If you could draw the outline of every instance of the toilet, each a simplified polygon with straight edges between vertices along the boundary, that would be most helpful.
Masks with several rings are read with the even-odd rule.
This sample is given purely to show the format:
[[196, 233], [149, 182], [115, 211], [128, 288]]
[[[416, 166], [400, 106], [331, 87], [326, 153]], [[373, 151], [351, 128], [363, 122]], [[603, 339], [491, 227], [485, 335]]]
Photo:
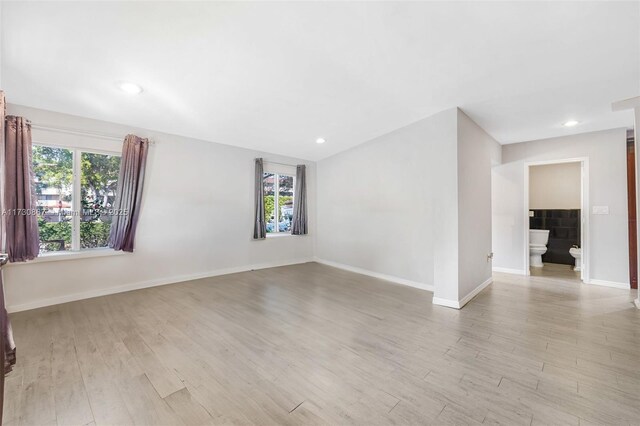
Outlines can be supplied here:
[[568, 251], [575, 260], [575, 264], [574, 271], [581, 271], [581, 248], [577, 247], [573, 247]]
[[541, 256], [547, 251], [547, 245], [549, 237], [549, 230], [542, 230], [531, 229], [529, 232], [529, 240], [530, 262], [531, 267], [544, 267]]

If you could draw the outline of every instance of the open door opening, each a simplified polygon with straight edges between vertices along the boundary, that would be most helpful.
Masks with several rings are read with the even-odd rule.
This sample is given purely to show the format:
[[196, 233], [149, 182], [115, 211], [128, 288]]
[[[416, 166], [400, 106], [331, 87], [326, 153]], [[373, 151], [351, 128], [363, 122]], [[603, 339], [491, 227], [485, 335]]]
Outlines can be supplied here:
[[[589, 175], [588, 158], [582, 157], [525, 163], [524, 183], [525, 243], [525, 263], [527, 275], [544, 276], [569, 279], [589, 283], [589, 216], [588, 212], [589, 200]], [[536, 169], [536, 179], [532, 179], [532, 168]], [[547, 175], [542, 180], [539, 175]]]

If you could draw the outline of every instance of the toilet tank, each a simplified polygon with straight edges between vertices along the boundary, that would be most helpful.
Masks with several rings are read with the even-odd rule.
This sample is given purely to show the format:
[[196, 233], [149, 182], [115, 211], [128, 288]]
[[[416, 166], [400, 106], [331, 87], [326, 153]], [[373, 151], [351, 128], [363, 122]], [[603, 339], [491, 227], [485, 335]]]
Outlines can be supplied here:
[[548, 242], [549, 234], [550, 230], [529, 230], [529, 244], [536, 245], [546, 245]]

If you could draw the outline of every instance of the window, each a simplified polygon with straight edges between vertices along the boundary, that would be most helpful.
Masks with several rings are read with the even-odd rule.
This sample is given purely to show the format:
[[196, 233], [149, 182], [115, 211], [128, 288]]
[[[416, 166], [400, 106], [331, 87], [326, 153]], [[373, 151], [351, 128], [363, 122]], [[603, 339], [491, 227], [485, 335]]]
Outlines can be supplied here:
[[120, 162], [120, 154], [110, 153], [33, 144], [33, 164], [37, 202], [41, 253], [107, 247], [112, 216], [111, 211], [116, 193]]
[[294, 176], [278, 173], [270, 173], [266, 172], [263, 176], [265, 212], [266, 228], [268, 234], [281, 233], [290, 233], [293, 214], [293, 202], [294, 180]]
[[35, 188], [37, 199], [38, 221], [40, 236], [40, 252], [70, 250], [72, 242], [73, 173], [73, 151], [69, 149], [45, 146], [33, 145], [33, 166], [35, 177]]

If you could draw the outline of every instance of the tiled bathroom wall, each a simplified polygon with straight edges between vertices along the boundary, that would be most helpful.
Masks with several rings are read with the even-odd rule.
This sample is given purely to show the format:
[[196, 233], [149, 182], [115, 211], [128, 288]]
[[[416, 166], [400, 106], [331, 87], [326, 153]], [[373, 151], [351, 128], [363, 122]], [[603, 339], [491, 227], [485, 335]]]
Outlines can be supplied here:
[[580, 245], [580, 235], [581, 209], [574, 209], [566, 210], [556, 209], [554, 210], [529, 210], [534, 213], [530, 218], [530, 229], [544, 229], [550, 231], [547, 247], [547, 251], [542, 257], [543, 262], [561, 264], [574, 265], [574, 259], [569, 253], [569, 249], [574, 245]]

